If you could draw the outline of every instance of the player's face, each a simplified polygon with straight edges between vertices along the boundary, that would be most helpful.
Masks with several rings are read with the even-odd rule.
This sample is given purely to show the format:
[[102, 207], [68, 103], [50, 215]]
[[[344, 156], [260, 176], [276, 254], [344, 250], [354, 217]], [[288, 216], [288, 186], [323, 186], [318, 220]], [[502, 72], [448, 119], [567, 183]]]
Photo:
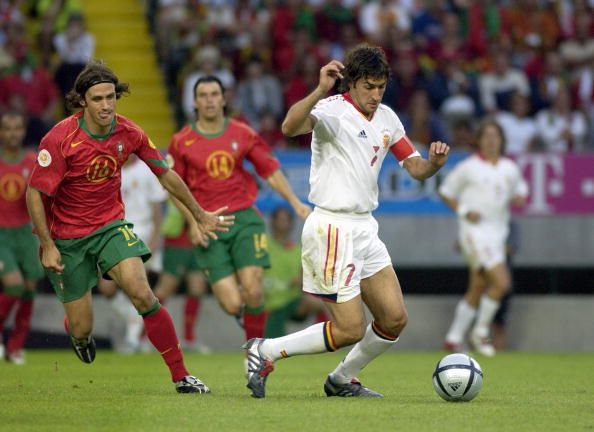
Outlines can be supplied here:
[[101, 83], [93, 86], [88, 89], [85, 95], [84, 102], [84, 119], [92, 133], [107, 133], [111, 127], [115, 115], [116, 107], [116, 96], [115, 85], [112, 83]]
[[0, 138], [5, 148], [14, 150], [21, 147], [25, 136], [25, 125], [23, 117], [19, 115], [5, 115], [0, 122]]
[[224, 115], [225, 100], [221, 88], [217, 82], [205, 82], [198, 85], [195, 96], [195, 107], [198, 112], [198, 118], [210, 121], [216, 120]]
[[358, 106], [365, 114], [370, 115], [374, 113], [378, 108], [386, 88], [387, 80], [384, 78], [377, 78], [365, 77], [367, 78], [362, 78], [356, 81], [349, 91], [353, 99]]
[[492, 125], [487, 125], [484, 129], [478, 141], [480, 151], [486, 158], [500, 156], [503, 142], [502, 137], [499, 130], [496, 126]]
[[290, 234], [293, 228], [293, 220], [291, 215], [288, 211], [284, 210], [280, 210], [276, 212], [275, 216], [272, 220], [272, 226], [273, 230], [279, 233], [286, 235]]

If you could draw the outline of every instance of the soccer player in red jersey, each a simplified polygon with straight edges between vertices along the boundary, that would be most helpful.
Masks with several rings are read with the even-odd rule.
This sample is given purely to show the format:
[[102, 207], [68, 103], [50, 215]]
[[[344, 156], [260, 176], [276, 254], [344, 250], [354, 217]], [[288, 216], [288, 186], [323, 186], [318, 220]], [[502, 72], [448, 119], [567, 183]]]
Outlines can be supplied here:
[[[22, 365], [25, 361], [22, 350], [29, 331], [33, 305], [33, 298], [38, 280], [44, 275], [38, 259], [38, 241], [31, 231], [30, 219], [27, 210], [25, 196], [27, 180], [35, 164], [36, 156], [33, 151], [25, 151], [22, 146], [25, 135], [25, 120], [21, 114], [8, 113], [3, 115], [0, 121], [0, 135], [2, 142], [0, 157], [0, 279], [5, 290], [0, 295], [0, 356], [15, 364]], [[2, 334], [4, 323], [10, 312], [16, 307], [15, 323], [10, 337], [5, 347], [2, 340]]]
[[[170, 143], [168, 159], [174, 170], [185, 180], [193, 195], [207, 209], [217, 209], [222, 202], [228, 203], [227, 213], [235, 216], [235, 224], [229, 231], [220, 235], [218, 240], [210, 241], [207, 247], [199, 245], [196, 249], [198, 263], [204, 271], [223, 310], [230, 315], [237, 315], [245, 303], [243, 322], [246, 338], [262, 337], [265, 325], [266, 317], [262, 284], [263, 268], [270, 267], [267, 246], [267, 240], [264, 221], [260, 215], [253, 207], [258, 192], [255, 180], [244, 167], [244, 161], [250, 160], [259, 176], [265, 179], [270, 186], [288, 201], [299, 216], [305, 218], [311, 211], [310, 207], [299, 200], [289, 185], [269, 147], [256, 132], [246, 125], [225, 116], [224, 88], [219, 80], [212, 75], [197, 80], [194, 91], [197, 120], [174, 135]], [[194, 235], [190, 226], [190, 239]]]
[[209, 388], [187, 371], [173, 323], [167, 309], [161, 306], [149, 286], [143, 264], [151, 255], [150, 250], [132, 230], [132, 225], [124, 219], [124, 207], [121, 197], [121, 169], [130, 154], [134, 153], [147, 164], [166, 190], [182, 202], [192, 214], [196, 235], [206, 242], [206, 237], [216, 238], [216, 231], [226, 231], [233, 218], [220, 215], [226, 208], [207, 213], [200, 207], [178, 175], [169, 168], [156, 147], [142, 130], [128, 119], [116, 113], [116, 100], [129, 89], [126, 83], [121, 83], [113, 72], [101, 63], [91, 62], [78, 76], [67, 100], [71, 106], [83, 110], [59, 122], [43, 139], [27, 192], [27, 205], [41, 244], [41, 261], [59, 299], [63, 302], [73, 349], [82, 362], [91, 363], [95, 356], [95, 343], [91, 335], [93, 319], [91, 289], [98, 281], [98, 269], [102, 276], [113, 280], [123, 289], [143, 318], [148, 338], [161, 354], [171, 373], [172, 380], [178, 393], [209, 393]]

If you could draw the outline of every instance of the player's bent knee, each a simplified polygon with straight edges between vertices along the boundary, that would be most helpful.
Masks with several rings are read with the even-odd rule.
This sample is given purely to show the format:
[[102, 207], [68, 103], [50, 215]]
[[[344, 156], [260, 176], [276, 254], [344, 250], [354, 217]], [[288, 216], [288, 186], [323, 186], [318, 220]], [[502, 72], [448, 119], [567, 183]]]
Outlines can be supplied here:
[[387, 332], [392, 335], [397, 336], [403, 331], [406, 326], [408, 322], [408, 315], [406, 311], [404, 311], [400, 314], [385, 320], [385, 322], [379, 322], [380, 326]]
[[154, 305], [157, 300], [157, 298], [151, 290], [148, 287], [147, 289], [134, 291], [128, 295], [133, 304], [135, 308], [139, 311], [145, 311], [150, 309]]

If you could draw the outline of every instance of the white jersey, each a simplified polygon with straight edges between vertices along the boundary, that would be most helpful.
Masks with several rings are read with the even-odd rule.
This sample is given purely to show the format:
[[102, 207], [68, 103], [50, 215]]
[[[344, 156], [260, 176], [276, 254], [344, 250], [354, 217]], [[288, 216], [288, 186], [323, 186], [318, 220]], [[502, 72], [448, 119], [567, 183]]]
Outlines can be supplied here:
[[318, 102], [311, 113], [317, 121], [313, 130], [309, 201], [321, 208], [336, 212], [369, 213], [378, 207], [378, 186], [377, 181], [381, 166], [387, 153], [391, 151], [395, 154], [401, 165], [407, 157], [420, 156], [406, 136], [401, 122], [396, 114], [387, 106], [380, 104], [372, 119], [368, 120], [357, 108], [348, 94], [329, 97]]
[[510, 159], [501, 157], [496, 164], [489, 163], [479, 155], [475, 154], [460, 162], [447, 176], [439, 189], [440, 194], [456, 200], [465, 210], [478, 212], [481, 216], [481, 220], [477, 223], [472, 223], [459, 214], [459, 220], [461, 231], [470, 230], [491, 230], [495, 236], [506, 238], [509, 229], [510, 207], [510, 201], [517, 196], [528, 196], [528, 187], [516, 163]]
[[122, 198], [125, 206], [125, 215], [126, 219], [134, 224], [134, 231], [143, 241], [148, 241], [154, 229], [152, 215], [152, 204], [164, 202], [167, 198], [167, 194], [155, 176], [146, 165], [143, 161], [137, 160], [137, 161], [123, 166], [121, 177]]

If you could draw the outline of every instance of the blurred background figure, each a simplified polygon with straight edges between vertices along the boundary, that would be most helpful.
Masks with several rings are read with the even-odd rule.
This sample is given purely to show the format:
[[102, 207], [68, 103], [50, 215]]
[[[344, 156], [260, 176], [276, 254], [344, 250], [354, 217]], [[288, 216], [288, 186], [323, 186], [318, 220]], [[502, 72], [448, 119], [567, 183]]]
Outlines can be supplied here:
[[517, 92], [511, 96], [510, 109], [501, 111], [496, 115], [496, 119], [503, 129], [505, 135], [506, 145], [506, 155], [521, 155], [535, 150], [537, 145], [538, 133], [536, 123], [530, 115], [530, 101], [528, 97]]
[[195, 328], [198, 321], [201, 308], [201, 299], [206, 293], [208, 288], [206, 278], [200, 270], [197, 259], [193, 251], [193, 246], [188, 237], [188, 228], [184, 215], [168, 200], [167, 205], [167, 212], [162, 227], [162, 233], [164, 238], [163, 259], [162, 270], [154, 288], [154, 292], [159, 301], [163, 304], [173, 295], [177, 293], [181, 285], [185, 285], [186, 291], [183, 312], [183, 333], [182, 346], [185, 351], [191, 351], [203, 353], [210, 353], [210, 348], [199, 341], [196, 335]]
[[[4, 290], [0, 293], [0, 360], [4, 358], [11, 363], [18, 365], [26, 364], [23, 349], [29, 332], [33, 307], [33, 300], [37, 283], [44, 275], [38, 256], [39, 243], [37, 237], [32, 234], [32, 228], [26, 205], [25, 194], [28, 177], [36, 162], [36, 154], [23, 148], [26, 127], [24, 117], [17, 113], [5, 113], [0, 120], [0, 279]], [[11, 335], [4, 344], [3, 338], [4, 325], [12, 310], [16, 310]]]
[[[167, 198], [167, 194], [145, 163], [139, 160], [135, 155], [131, 155], [122, 168], [122, 197], [125, 207], [125, 218], [133, 224], [133, 228], [138, 237], [144, 239], [152, 252], [152, 258], [144, 264], [148, 273], [159, 274], [161, 270], [162, 250], [162, 241], [160, 231], [162, 220], [162, 205]], [[99, 292], [108, 299], [110, 305], [119, 317], [125, 322], [126, 330], [123, 344], [119, 342], [118, 335], [111, 335], [116, 351], [124, 353], [136, 352], [140, 347], [140, 338], [143, 331], [143, 320], [129, 299], [112, 280], [100, 279], [98, 286]]]
[[287, 333], [286, 326], [289, 321], [303, 321], [311, 316], [315, 316], [316, 322], [323, 322], [328, 319], [322, 301], [312, 296], [303, 294], [302, 287], [301, 247], [292, 240], [294, 228], [294, 213], [288, 206], [279, 206], [272, 211], [270, 219], [270, 234], [268, 248], [272, 267], [264, 271], [263, 284], [265, 295], [265, 308], [269, 314], [264, 333], [264, 337], [271, 338], [283, 336]]
[[485, 121], [478, 130], [477, 137], [478, 152], [456, 166], [439, 188], [439, 193], [446, 204], [458, 214], [459, 228], [459, 244], [469, 267], [469, 281], [465, 296], [458, 304], [453, 321], [445, 338], [444, 348], [449, 351], [458, 352], [465, 351], [463, 344], [472, 323], [476, 320], [469, 337], [471, 348], [484, 356], [496, 355], [490, 337], [490, 328], [502, 298], [508, 293], [511, 284], [509, 271], [506, 262], [506, 241], [509, 232], [510, 206], [523, 206], [528, 192], [528, 187], [517, 165], [510, 159], [503, 157], [505, 150], [505, 139], [501, 127], [493, 121]]

